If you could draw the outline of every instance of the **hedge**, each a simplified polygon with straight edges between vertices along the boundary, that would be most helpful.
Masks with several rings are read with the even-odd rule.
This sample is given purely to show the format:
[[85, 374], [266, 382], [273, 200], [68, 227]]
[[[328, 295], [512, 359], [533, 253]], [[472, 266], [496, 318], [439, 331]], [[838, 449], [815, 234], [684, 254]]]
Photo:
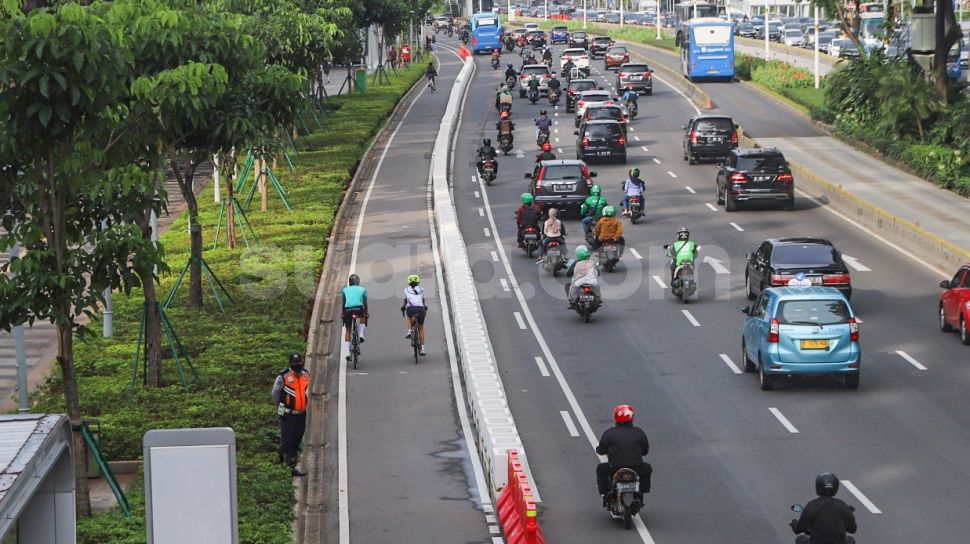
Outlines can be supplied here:
[[[281, 164], [277, 172], [295, 209], [288, 213], [272, 191], [268, 213], [258, 211], [258, 196], [247, 214], [262, 244], [250, 252], [244, 247], [211, 249], [220, 204], [214, 204], [211, 186], [200, 198], [200, 212], [206, 238], [205, 259], [236, 300], [223, 315], [209, 298], [202, 312], [187, 309], [187, 282], [183, 285], [168, 315], [188, 349], [202, 384], [184, 393], [171, 358], [164, 361], [165, 388], [153, 389], [130, 385], [142, 294], [114, 295], [115, 337], [106, 339], [96, 335], [81, 339], [74, 345], [83, 415], [101, 420], [103, 450], [111, 460], [141, 459], [141, 437], [147, 430], [161, 428], [230, 426], [236, 431], [237, 451], [239, 526], [240, 542], [248, 544], [281, 544], [293, 542], [294, 494], [288, 466], [277, 464], [278, 424], [274, 406], [269, 401], [269, 392], [276, 373], [287, 365], [287, 354], [306, 351], [304, 326], [332, 222], [350, 178], [370, 142], [403, 94], [422, 76], [423, 66], [415, 65], [384, 85], [370, 86], [365, 95], [333, 97], [317, 131], [304, 139], [294, 174]], [[127, 520], [115, 509], [78, 522], [78, 543], [145, 543], [144, 494], [140, 476], [128, 494], [134, 516]], [[161, 238], [172, 274], [162, 278], [160, 293], [167, 293], [190, 255], [184, 215]], [[35, 412], [63, 412], [60, 375], [56, 372], [35, 396]], [[90, 329], [100, 331], [100, 319], [95, 319]]]

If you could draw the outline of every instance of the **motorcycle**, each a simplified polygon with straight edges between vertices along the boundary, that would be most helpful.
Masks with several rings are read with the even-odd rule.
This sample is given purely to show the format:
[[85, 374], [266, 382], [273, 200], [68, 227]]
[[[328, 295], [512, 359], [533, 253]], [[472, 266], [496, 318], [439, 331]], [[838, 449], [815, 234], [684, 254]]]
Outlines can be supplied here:
[[628, 207], [629, 215], [631, 224], [636, 224], [639, 218], [643, 216], [641, 197], [639, 196], [631, 196], [629, 200]]
[[514, 45], [512, 41], [506, 41], [504, 45], [505, 50], [508, 52], [512, 52], [514, 47]]
[[537, 90], [531, 90], [531, 88], [528, 92], [528, 98], [531, 104], [534, 105], [538, 102], [539, 96], [539, 91]]
[[540, 235], [537, 227], [531, 226], [524, 227], [523, 236], [523, 243], [522, 248], [530, 258], [533, 257], [534, 253], [538, 250], [540, 241]]
[[675, 270], [674, 277], [671, 287], [672, 293], [675, 297], [679, 297], [685, 305], [687, 304], [690, 297], [693, 296], [697, 289], [697, 285], [694, 266], [693, 263], [688, 262], [682, 265]]
[[[580, 286], [577, 302], [572, 306], [578, 314], [583, 318], [584, 322], [590, 322], [590, 317], [602, 304], [600, 298], [591, 286]], [[567, 283], [567, 291], [569, 286]]]
[[561, 97], [561, 91], [557, 89], [550, 89], [547, 94], [549, 101], [550, 105], [554, 106], [558, 105], [558, 103]]
[[600, 268], [604, 268], [608, 272], [613, 272], [617, 263], [619, 262], [619, 245], [615, 242], [609, 241], [603, 243], [598, 252], [598, 264]]
[[511, 135], [503, 135], [499, 137], [499, 146], [503, 154], [507, 156], [512, 149], [513, 148], [513, 144]]
[[548, 245], [546, 252], [543, 256], [542, 266], [544, 270], [551, 273], [555, 278], [560, 270], [565, 269], [567, 265], [567, 261], [565, 255], [565, 247], [557, 241], [551, 241]]
[[552, 67], [552, 60], [551, 58], [549, 59], [543, 59], [543, 64], [544, 64], [549, 68], [551, 69]]
[[540, 130], [537, 136], [537, 140], [536, 144], [540, 149], [545, 143], [549, 143], [550, 134], [549, 134], [548, 130]]
[[460, 35], [460, 38], [461, 42], [467, 44], [469, 41], [469, 35], [467, 31], [463, 31]]
[[636, 117], [638, 113], [638, 102], [635, 100], [627, 100], [626, 104], [627, 116], [632, 119]]
[[511, 113], [512, 103], [513, 102], [500, 102], [500, 106], [499, 109], [500, 113], [502, 112], [506, 112]]
[[506, 78], [506, 84], [507, 88], [511, 91], [515, 89], [516, 82], [516, 78], [514, 76], [510, 76]]
[[448, 27], [446, 30], [448, 37], [453, 37], [454, 31], [452, 27]]
[[500, 66], [501, 62], [499, 57], [493, 57], [491, 61], [491, 65], [494, 70], [497, 70]]
[[494, 159], [483, 161], [482, 178], [486, 185], [491, 185], [491, 182], [495, 180], [496, 176], [495, 169], [496, 171], [496, 163]]
[[[795, 544], [809, 544], [811, 540], [811, 532], [797, 533], [795, 539]], [[801, 504], [796, 504], [791, 506], [791, 510], [796, 514], [800, 515], [804, 508]], [[845, 544], [856, 544], [855, 538], [851, 535], [846, 535]], [[793, 529], [797, 526], [798, 518], [790, 520], [789, 526]], [[854, 507], [850, 505], [849, 507], [851, 511], [855, 511]]]
[[639, 512], [643, 505], [643, 495], [640, 491], [639, 475], [634, 470], [627, 468], [621, 468], [612, 476], [612, 490], [609, 496], [606, 508], [614, 519], [622, 519], [624, 528], [628, 530], [632, 527], [632, 520]]

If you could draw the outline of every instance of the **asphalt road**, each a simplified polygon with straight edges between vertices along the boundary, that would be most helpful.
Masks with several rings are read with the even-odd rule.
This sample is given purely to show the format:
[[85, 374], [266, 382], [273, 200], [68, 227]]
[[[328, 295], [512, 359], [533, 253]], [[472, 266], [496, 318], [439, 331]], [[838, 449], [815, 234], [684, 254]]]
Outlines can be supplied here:
[[[552, 279], [515, 247], [514, 214], [536, 151], [530, 120], [540, 109], [516, 98], [512, 116], [517, 121], [516, 146], [524, 155], [501, 158], [499, 179], [487, 189], [474, 179], [474, 152], [484, 135], [495, 139], [493, 93], [503, 77], [478, 56], [478, 71], [468, 96], [456, 152], [454, 195], [503, 381], [543, 500], [540, 519], [548, 541], [559, 542], [759, 543], [791, 541], [789, 505], [812, 498], [814, 475], [829, 469], [848, 481], [839, 495], [857, 509], [860, 542], [960, 542], [970, 467], [964, 461], [970, 416], [963, 408], [970, 379], [970, 353], [955, 336], [939, 333], [935, 319], [939, 281], [946, 277], [883, 243], [805, 197], [798, 198], [795, 211], [751, 210], [728, 215], [714, 205], [713, 165], [688, 166], [681, 158], [681, 126], [694, 112], [693, 105], [664, 85], [656, 82], [653, 97], [641, 97], [640, 112], [629, 133], [629, 164], [592, 166], [611, 204], [621, 199], [619, 184], [629, 167], [638, 166], [647, 182], [645, 222], [626, 227], [627, 251], [618, 271], [605, 276], [604, 306], [587, 325], [565, 306], [560, 279]], [[754, 375], [738, 374], [743, 297], [743, 256], [767, 237], [808, 234], [827, 238], [862, 265], [853, 272], [853, 305], [862, 319], [863, 368], [860, 391], [843, 390], [841, 383], [823, 379], [783, 383], [776, 392], [761, 392]], [[633, 403], [653, 445], [649, 459], [655, 466], [653, 491], [641, 516], [647, 530], [625, 532], [600, 507], [593, 472], [597, 457], [590, 446], [611, 423], [612, 408], [619, 403]], [[716, 84], [718, 105], [760, 138], [816, 134], [806, 122], [738, 84]], [[717, 259], [730, 273], [717, 275], [713, 265], [701, 265], [699, 298], [686, 306], [673, 300], [653, 277], [666, 277], [662, 248], [679, 226], [688, 226], [704, 255]], [[552, 143], [564, 158], [575, 157], [572, 116], [558, 108]], [[580, 236], [578, 220], [567, 220], [571, 250]]]

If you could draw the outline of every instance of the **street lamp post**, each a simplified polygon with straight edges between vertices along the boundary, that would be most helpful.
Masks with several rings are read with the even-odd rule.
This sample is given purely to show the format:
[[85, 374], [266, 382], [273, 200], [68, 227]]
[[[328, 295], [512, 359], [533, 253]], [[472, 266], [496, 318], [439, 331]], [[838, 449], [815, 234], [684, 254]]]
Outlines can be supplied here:
[[815, 89], [819, 89], [820, 85], [819, 58], [819, 15], [818, 6], [816, 5], [814, 9], [814, 16], [815, 20], [814, 23], [815, 28], [814, 37], [814, 79]]
[[587, 0], [583, 0], [583, 30], [587, 29]]
[[[18, 411], [21, 413], [29, 412], [29, 401], [27, 379], [26, 348], [24, 325], [14, 326], [13, 331], [15, 347], [15, 355], [17, 374], [18, 404]], [[18, 242], [9, 249], [9, 256], [12, 263], [14, 258], [19, 257], [20, 251], [20, 246]]]
[[545, 0], [544, 3], [544, 16], [543, 18], [546, 22], [548, 19], [548, 0]]
[[770, 32], [769, 21], [769, 11], [768, 0], [765, 0], [765, 14], [763, 26], [763, 30], [765, 39], [764, 46], [765, 44], [765, 57], [766, 59], [770, 58], [769, 43], [769, 36]]
[[513, 22], [514, 20], [514, 13], [512, 9], [512, 7], [511, 0], [508, 0], [507, 4], [508, 8], [508, 18], [509, 22]]
[[656, 11], [655, 24], [657, 33], [656, 35], [656, 39], [659, 40], [661, 39], [661, 32], [660, 25], [661, 27], [660, 16], [660, 0], [656, 0]]
[[624, 25], [624, 1], [620, 0], [620, 27], [622, 28]]

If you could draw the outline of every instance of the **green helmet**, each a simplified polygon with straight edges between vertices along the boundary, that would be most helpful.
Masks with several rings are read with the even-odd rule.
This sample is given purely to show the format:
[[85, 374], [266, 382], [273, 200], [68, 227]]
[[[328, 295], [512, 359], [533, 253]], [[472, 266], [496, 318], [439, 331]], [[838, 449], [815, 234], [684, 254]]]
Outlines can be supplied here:
[[533, 195], [530, 193], [523, 193], [521, 196], [521, 200], [524, 205], [532, 205], [534, 201]]
[[601, 187], [598, 185], [593, 185], [590, 189], [590, 195], [595, 196], [600, 196], [601, 194]]
[[589, 249], [584, 245], [579, 245], [575, 251], [575, 259], [578, 261], [583, 261], [588, 259], [590, 254]]
[[608, 205], [603, 208], [603, 215], [607, 217], [612, 217], [616, 215], [616, 210], [614, 206]]
[[419, 283], [420, 283], [420, 279], [418, 275], [414, 274], [410, 274], [407, 279], [407, 283], [410, 285], [415, 285]]
[[631, 176], [634, 177], [639, 177], [640, 173], [640, 170], [637, 168], [633, 168], [631, 172]]

